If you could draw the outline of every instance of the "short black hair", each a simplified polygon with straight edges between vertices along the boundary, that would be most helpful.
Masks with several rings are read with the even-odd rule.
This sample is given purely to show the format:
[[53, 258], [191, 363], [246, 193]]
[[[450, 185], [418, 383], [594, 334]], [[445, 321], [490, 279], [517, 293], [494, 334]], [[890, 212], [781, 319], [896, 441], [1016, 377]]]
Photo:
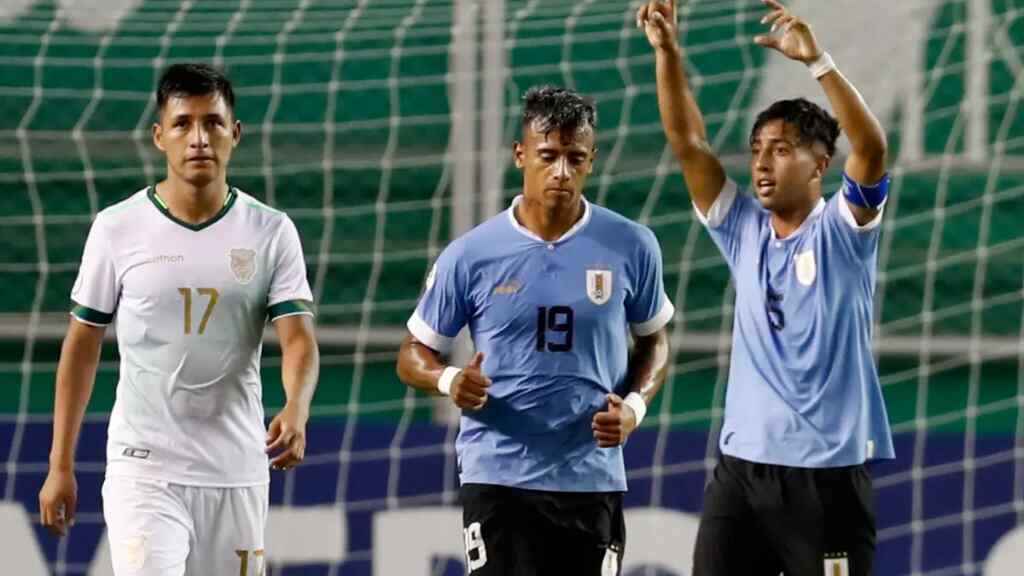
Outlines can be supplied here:
[[752, 146], [759, 131], [764, 124], [770, 121], [779, 119], [796, 127], [798, 131], [801, 143], [808, 144], [818, 141], [826, 147], [829, 157], [834, 156], [836, 148], [836, 141], [840, 132], [839, 123], [825, 110], [816, 104], [803, 98], [776, 101], [758, 115], [750, 133], [749, 144]]
[[203, 96], [218, 92], [224, 99], [228, 107], [233, 113], [235, 102], [235, 96], [231, 82], [223, 71], [213, 66], [202, 63], [179, 63], [168, 66], [160, 77], [156, 93], [158, 111], [162, 111], [167, 102], [171, 97], [180, 96]]
[[568, 89], [545, 85], [529, 88], [523, 96], [522, 124], [525, 129], [537, 121], [541, 122], [541, 129], [546, 133], [554, 130], [565, 131], [574, 131], [585, 126], [597, 129], [597, 113], [594, 100]]

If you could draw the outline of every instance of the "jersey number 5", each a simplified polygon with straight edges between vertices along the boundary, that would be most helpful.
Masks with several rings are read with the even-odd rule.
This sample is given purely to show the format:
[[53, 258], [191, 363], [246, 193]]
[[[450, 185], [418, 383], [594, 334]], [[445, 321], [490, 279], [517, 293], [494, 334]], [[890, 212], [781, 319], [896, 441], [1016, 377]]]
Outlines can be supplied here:
[[[555, 306], [553, 307], [537, 307], [536, 346], [537, 351], [565, 352], [572, 350], [574, 326], [574, 310], [567, 306]], [[548, 331], [564, 334], [560, 342], [548, 342]]]
[[[208, 322], [219, 299], [219, 292], [214, 288], [197, 288], [196, 290], [200, 295], [209, 296], [205, 311], [203, 314], [198, 327], [198, 334], [204, 334]], [[184, 306], [184, 334], [190, 334], [192, 329], [192, 288], [182, 287], [177, 290], [183, 296]]]

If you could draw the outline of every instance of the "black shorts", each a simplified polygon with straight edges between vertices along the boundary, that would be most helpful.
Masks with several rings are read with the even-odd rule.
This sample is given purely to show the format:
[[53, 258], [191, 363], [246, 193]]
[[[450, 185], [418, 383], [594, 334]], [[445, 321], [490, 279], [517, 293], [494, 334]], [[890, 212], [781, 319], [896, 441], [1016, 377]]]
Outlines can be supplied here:
[[782, 571], [787, 576], [867, 576], [871, 574], [876, 544], [875, 517], [871, 479], [865, 466], [813, 469], [760, 464], [722, 455], [705, 492], [704, 505], [695, 549], [694, 576], [730, 576], [735, 575], [776, 576]]
[[483, 484], [468, 484], [461, 487], [460, 496], [462, 504], [467, 573], [476, 576], [617, 576], [620, 572], [625, 542], [625, 529], [621, 493], [583, 493], [538, 491]]

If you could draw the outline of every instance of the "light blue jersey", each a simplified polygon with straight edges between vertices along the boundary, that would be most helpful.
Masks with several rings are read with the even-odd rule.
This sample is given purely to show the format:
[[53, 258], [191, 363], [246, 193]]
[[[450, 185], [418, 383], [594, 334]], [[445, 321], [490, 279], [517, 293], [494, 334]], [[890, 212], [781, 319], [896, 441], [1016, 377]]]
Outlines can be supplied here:
[[653, 232], [608, 210], [585, 202], [584, 214], [575, 226], [556, 242], [546, 242], [521, 226], [513, 215], [521, 196], [509, 208], [451, 243], [438, 258], [417, 308], [407, 326], [419, 341], [442, 353], [448, 353], [453, 338], [467, 323], [477, 351], [484, 353], [482, 372], [492, 380], [487, 403], [480, 411], [463, 411], [457, 445], [461, 483], [480, 483], [549, 491], [598, 492], [625, 491], [626, 481], [621, 447], [599, 449], [591, 429], [592, 417], [607, 406], [606, 394], [613, 391], [625, 397], [628, 354], [628, 329], [639, 335], [651, 335], [666, 325], [675, 312], [663, 289], [661, 252]]
[[840, 193], [821, 201], [797, 231], [784, 239], [777, 239], [770, 223], [770, 214], [755, 198], [738, 192], [736, 184], [729, 179], [706, 217], [696, 210], [732, 270], [736, 292], [733, 345], [720, 448], [725, 454], [759, 463], [816, 468], [855, 465], [872, 458], [894, 457], [890, 428], [871, 348], [872, 317], [881, 213], [872, 222], [860, 227]]

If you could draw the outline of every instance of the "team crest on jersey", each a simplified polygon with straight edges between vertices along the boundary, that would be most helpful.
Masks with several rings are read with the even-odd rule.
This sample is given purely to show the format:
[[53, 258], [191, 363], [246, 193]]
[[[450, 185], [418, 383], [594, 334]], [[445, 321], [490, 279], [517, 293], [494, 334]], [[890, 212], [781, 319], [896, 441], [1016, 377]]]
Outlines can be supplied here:
[[237, 281], [242, 284], [247, 284], [254, 278], [256, 271], [256, 251], [249, 249], [231, 249], [229, 254], [230, 258], [230, 267], [233, 274]]
[[603, 269], [587, 269], [586, 274], [587, 296], [595, 305], [602, 305], [610, 300], [612, 293], [612, 284], [613, 276], [611, 270]]
[[805, 286], [809, 286], [813, 284], [816, 278], [816, 263], [813, 250], [807, 250], [807, 251], [797, 254], [795, 259], [796, 275], [798, 281]]

